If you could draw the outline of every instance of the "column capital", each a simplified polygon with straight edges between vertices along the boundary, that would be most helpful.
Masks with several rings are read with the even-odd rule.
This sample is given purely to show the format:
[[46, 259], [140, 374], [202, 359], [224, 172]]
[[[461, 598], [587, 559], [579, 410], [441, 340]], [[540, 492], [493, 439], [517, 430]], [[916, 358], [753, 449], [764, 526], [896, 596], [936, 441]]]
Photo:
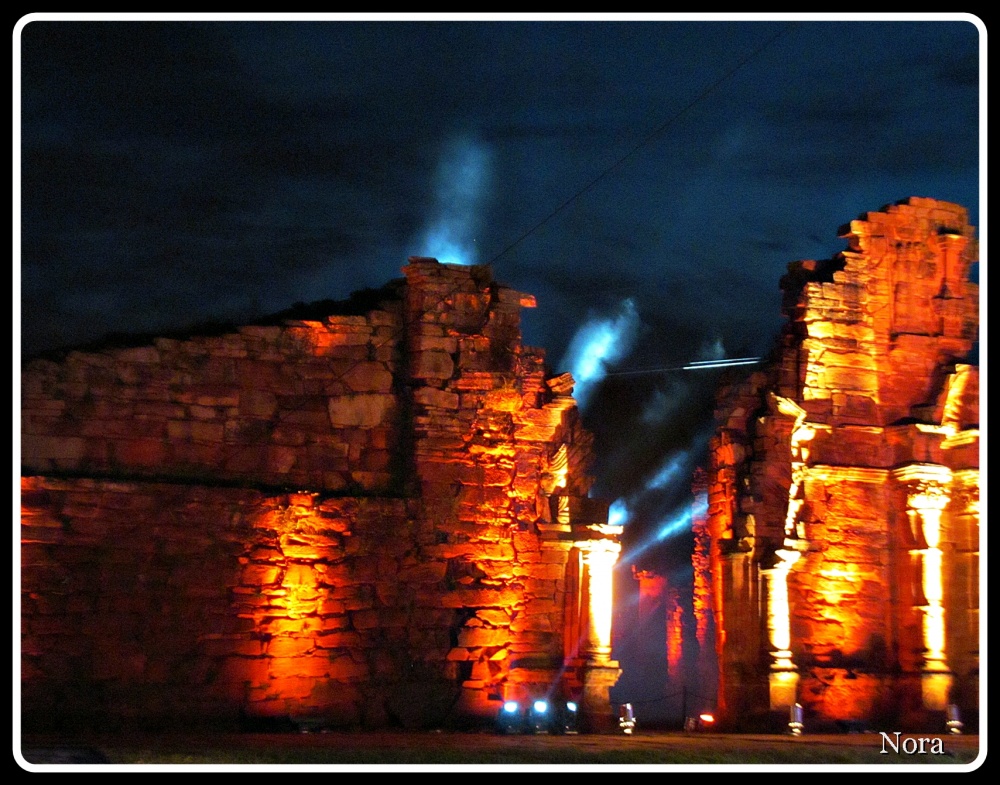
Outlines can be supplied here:
[[949, 467], [936, 464], [913, 463], [892, 470], [892, 476], [895, 480], [908, 488], [912, 487], [918, 489], [922, 488], [943, 487], [950, 485], [953, 477], [953, 472]]

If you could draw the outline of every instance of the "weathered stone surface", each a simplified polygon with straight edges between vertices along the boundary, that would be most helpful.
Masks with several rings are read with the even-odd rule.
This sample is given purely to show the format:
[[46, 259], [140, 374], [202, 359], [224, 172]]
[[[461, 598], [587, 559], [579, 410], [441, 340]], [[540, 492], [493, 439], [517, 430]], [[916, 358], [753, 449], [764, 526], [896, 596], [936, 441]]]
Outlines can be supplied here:
[[[700, 581], [697, 592], [704, 616], [710, 607], [719, 645], [719, 705], [732, 722], [780, 708], [769, 702], [769, 669], [788, 670], [773, 651], [787, 647], [799, 675], [796, 698], [816, 722], [885, 717], [891, 703], [914, 722], [944, 708], [940, 700], [962, 702], [963, 717], [978, 710], [970, 685], [978, 671], [978, 590], [966, 577], [977, 565], [978, 511], [960, 489], [978, 486], [978, 455], [950, 450], [951, 441], [978, 444], [978, 369], [962, 363], [978, 334], [978, 290], [968, 277], [977, 254], [975, 232], [963, 207], [929, 199], [913, 198], [854, 220], [844, 231], [849, 248], [831, 260], [792, 263], [782, 283], [787, 324], [780, 338], [776, 362], [742, 382], [721, 389], [706, 484], [708, 510], [696, 556], [696, 575], [711, 564], [711, 577]], [[928, 672], [946, 672], [951, 694], [930, 700], [921, 694], [920, 678]], [[788, 604], [768, 605], [767, 581], [786, 580]], [[791, 558], [787, 579], [774, 567]]]
[[459, 396], [455, 393], [428, 387], [422, 387], [414, 392], [414, 401], [419, 404], [426, 406], [431, 406], [451, 410], [457, 410], [459, 407]]
[[[229, 335], [156, 340], [151, 348], [71, 353], [64, 362], [30, 361], [23, 372], [22, 601], [23, 696], [27, 726], [46, 730], [54, 720], [111, 726], [140, 716], [161, 724], [238, 723], [243, 718], [317, 717], [330, 724], [433, 726], [475, 718], [492, 723], [496, 695], [529, 683], [509, 677], [511, 653], [532, 657], [537, 676], [569, 696], [582, 688], [580, 660], [564, 660], [575, 649], [561, 625], [584, 634], [577, 613], [583, 602], [566, 591], [570, 544], [554, 550], [535, 524], [550, 500], [540, 489], [545, 468], [564, 444], [567, 491], [585, 498], [590, 438], [579, 424], [565, 381], [549, 389], [541, 353], [521, 347], [517, 313], [531, 298], [493, 285], [489, 270], [410, 260], [406, 279], [368, 314], [324, 315], [238, 329]], [[601, 505], [575, 505], [583, 525], [598, 522]]]
[[447, 351], [435, 349], [417, 352], [412, 359], [413, 364], [412, 375], [418, 379], [428, 379], [441, 380], [450, 379], [454, 373], [455, 366], [451, 356]]
[[373, 427], [384, 423], [389, 413], [395, 405], [395, 400], [393, 396], [386, 394], [374, 394], [365, 394], [349, 395], [331, 399], [328, 404], [329, 417], [332, 425], [337, 428], [366, 427]]
[[377, 362], [366, 362], [356, 364], [340, 378], [352, 392], [363, 392], [390, 393], [393, 382], [393, 376], [383, 363]]

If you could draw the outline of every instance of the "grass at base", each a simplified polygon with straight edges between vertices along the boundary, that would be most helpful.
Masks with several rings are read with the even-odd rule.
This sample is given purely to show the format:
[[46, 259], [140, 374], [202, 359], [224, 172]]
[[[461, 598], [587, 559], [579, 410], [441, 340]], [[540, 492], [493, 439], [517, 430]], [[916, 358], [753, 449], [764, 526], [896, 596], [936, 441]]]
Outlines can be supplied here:
[[[90, 734], [78, 736], [35, 736], [19, 739], [23, 756], [34, 764], [57, 764], [75, 760], [85, 763], [103, 760], [116, 765], [333, 766], [348, 765], [528, 766], [673, 765], [721, 766], [744, 765], [785, 766], [791, 765], [862, 766], [924, 765], [955, 766], [975, 762], [981, 743], [977, 735], [940, 735], [926, 746], [928, 754], [893, 753], [879, 734], [807, 735], [799, 737], [757, 734], [694, 734], [647, 732], [630, 736], [598, 734], [513, 736], [471, 732], [356, 732], [316, 733]], [[943, 748], [945, 754], [930, 754], [929, 750]]]
[[528, 765], [684, 765], [764, 764], [769, 765], [815, 764], [838, 765], [965, 764], [976, 760], [977, 750], [961, 749], [941, 755], [881, 754], [879, 748], [845, 748], [838, 750], [804, 747], [793, 749], [748, 748], [732, 747], [716, 750], [632, 749], [595, 752], [570, 748], [555, 750], [534, 750], [372, 749], [215, 749], [207, 748], [192, 752], [183, 752], [146, 749], [102, 749], [109, 760], [116, 764], [219, 764], [242, 765], [351, 764]]

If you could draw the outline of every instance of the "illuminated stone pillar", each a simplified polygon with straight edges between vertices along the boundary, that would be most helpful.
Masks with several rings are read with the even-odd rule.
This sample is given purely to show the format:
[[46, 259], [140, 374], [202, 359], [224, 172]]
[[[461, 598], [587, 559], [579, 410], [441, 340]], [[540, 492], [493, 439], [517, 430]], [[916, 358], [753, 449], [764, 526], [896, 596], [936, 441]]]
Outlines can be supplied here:
[[588, 610], [585, 643], [582, 653], [589, 664], [604, 665], [611, 661], [611, 634], [613, 603], [613, 569], [621, 549], [620, 543], [609, 540], [593, 540], [576, 544], [583, 551], [583, 561], [586, 585], [588, 589]]
[[952, 531], [954, 545], [952, 570], [961, 574], [961, 582], [952, 586], [952, 601], [946, 614], [954, 607], [954, 616], [945, 620], [956, 627], [958, 641], [949, 636], [949, 664], [952, 670], [965, 675], [965, 694], [978, 706], [979, 687], [978, 683], [980, 634], [979, 629], [979, 580], [980, 571], [979, 530], [980, 526], [979, 475], [978, 468], [955, 471], [950, 504]]
[[581, 712], [584, 729], [593, 732], [610, 731], [614, 726], [616, 715], [611, 706], [610, 691], [621, 674], [619, 663], [611, 658], [612, 647], [611, 642], [613, 604], [613, 569], [622, 548], [615, 538], [622, 530], [621, 526], [597, 525], [586, 527], [600, 538], [578, 541], [573, 544], [582, 554], [583, 577], [582, 585], [586, 593], [586, 626], [581, 649], [583, 660], [583, 691]]
[[769, 669], [769, 687], [770, 709], [775, 710], [789, 709], [796, 704], [799, 678], [798, 668], [793, 661], [791, 647], [790, 608], [788, 589], [788, 574], [806, 546], [805, 533], [799, 517], [804, 501], [804, 487], [810, 450], [809, 444], [816, 434], [815, 428], [806, 420], [807, 412], [790, 399], [774, 395], [774, 403], [779, 413], [794, 420], [789, 437], [791, 480], [783, 532], [784, 536], [783, 547], [775, 551], [776, 563], [770, 568], [760, 570], [766, 581], [768, 645], [770, 658]]
[[787, 582], [788, 574], [800, 555], [798, 551], [790, 549], [779, 549], [775, 554], [779, 560], [772, 568], [760, 570], [766, 581], [768, 646], [770, 658], [769, 671], [769, 684], [770, 706], [771, 710], [788, 709], [796, 703], [799, 677], [798, 670], [792, 658], [790, 624], [790, 607]]
[[945, 614], [943, 600], [943, 579], [941, 542], [941, 516], [949, 501], [948, 484], [952, 478], [948, 467], [925, 465], [905, 467], [896, 474], [907, 483], [907, 513], [916, 547], [910, 550], [920, 561], [922, 603], [922, 640], [924, 653], [922, 665], [922, 701], [926, 709], [943, 711], [948, 705], [953, 676], [946, 659], [945, 630]]

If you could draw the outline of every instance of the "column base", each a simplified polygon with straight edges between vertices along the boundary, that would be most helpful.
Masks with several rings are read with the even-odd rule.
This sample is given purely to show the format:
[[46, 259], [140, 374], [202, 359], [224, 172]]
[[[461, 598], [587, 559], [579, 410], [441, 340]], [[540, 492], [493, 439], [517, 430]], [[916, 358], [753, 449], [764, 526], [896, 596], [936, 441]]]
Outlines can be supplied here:
[[948, 705], [953, 678], [953, 674], [949, 672], [926, 672], [922, 674], [921, 681], [922, 700], [924, 708], [935, 711], [945, 711]]
[[618, 661], [610, 660], [597, 666], [591, 665], [583, 667], [583, 692], [580, 710], [580, 720], [581, 730], [591, 733], [609, 733], [616, 732], [618, 728], [618, 715], [615, 707], [611, 705], [610, 691], [617, 681], [621, 674]]
[[785, 670], [781, 671], [774, 671], [769, 674], [769, 687], [770, 709], [774, 711], [780, 710], [787, 711], [796, 704], [799, 679], [799, 673], [795, 670]]

